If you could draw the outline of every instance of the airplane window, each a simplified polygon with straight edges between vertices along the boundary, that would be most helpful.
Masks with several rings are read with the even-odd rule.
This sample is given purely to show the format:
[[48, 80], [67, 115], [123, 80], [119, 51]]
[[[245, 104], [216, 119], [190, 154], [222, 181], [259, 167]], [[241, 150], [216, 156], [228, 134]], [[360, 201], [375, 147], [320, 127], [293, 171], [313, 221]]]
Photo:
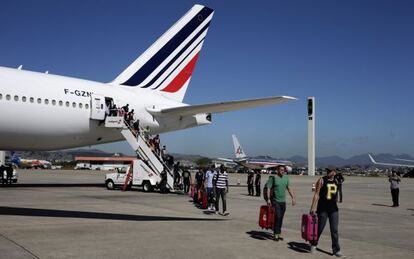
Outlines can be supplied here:
[[32, 97], [30, 97], [30, 102], [33, 103], [34, 102], [34, 98]]
[[89, 109], [89, 105], [87, 104], [85, 104], [85, 109]]
[[63, 105], [63, 101], [59, 101], [59, 106], [62, 106]]
[[15, 102], [16, 101], [20, 100], [19, 99], [19, 98], [16, 94], [14, 97]]
[[23, 96], [22, 99], [23, 102], [26, 102], [26, 96]]
[[72, 104], [73, 108], [76, 108], [76, 103], [74, 101]]
[[44, 102], [46, 103], [44, 104], [49, 104], [49, 100], [47, 99], [46, 98]]
[[52, 105], [56, 105], [56, 100], [52, 100]]
[[11, 96], [10, 95], [6, 95], [6, 100], [10, 100], [11, 98]]
[[3, 95], [1, 93], [0, 96], [0, 101], [2, 99]]
[[68, 108], [70, 105], [70, 103], [68, 101], [65, 103]]
[[38, 104], [41, 104], [42, 101], [41, 98], [38, 98], [37, 101]]
[[83, 104], [81, 103], [79, 103], [79, 108], [82, 108], [83, 106]]

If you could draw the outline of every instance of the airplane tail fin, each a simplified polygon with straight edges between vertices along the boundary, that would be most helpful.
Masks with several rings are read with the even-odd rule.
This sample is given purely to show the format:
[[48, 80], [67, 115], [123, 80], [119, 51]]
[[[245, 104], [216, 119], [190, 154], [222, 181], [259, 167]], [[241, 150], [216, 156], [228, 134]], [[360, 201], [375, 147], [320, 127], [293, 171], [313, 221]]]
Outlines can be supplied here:
[[236, 136], [236, 135], [233, 134], [232, 136], [236, 159], [242, 159], [247, 157], [242, 148]]
[[194, 5], [189, 11], [168, 30], [152, 45], [127, 68], [110, 84], [112, 84], [151, 89], [159, 92], [163, 95], [174, 100], [181, 102], [183, 99], [205, 38], [214, 12], [213, 9], [200, 5]]
[[377, 164], [377, 163], [374, 159], [371, 154], [368, 154], [369, 157], [372, 163]]

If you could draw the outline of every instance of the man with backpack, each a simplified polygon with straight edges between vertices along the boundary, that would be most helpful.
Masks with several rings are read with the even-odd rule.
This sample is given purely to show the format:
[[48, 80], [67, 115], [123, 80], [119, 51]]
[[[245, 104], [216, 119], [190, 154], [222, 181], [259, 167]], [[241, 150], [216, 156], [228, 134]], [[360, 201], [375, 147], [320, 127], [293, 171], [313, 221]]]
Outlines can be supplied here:
[[265, 186], [264, 191], [266, 195], [264, 194], [265, 199], [270, 207], [271, 204], [275, 208], [274, 233], [273, 239], [276, 241], [282, 241], [281, 230], [283, 222], [284, 215], [286, 210], [286, 189], [291, 196], [292, 202], [292, 206], [296, 205], [295, 194], [289, 183], [289, 179], [287, 175], [285, 175], [285, 166], [280, 164], [277, 168], [277, 172], [276, 176], [270, 176]]

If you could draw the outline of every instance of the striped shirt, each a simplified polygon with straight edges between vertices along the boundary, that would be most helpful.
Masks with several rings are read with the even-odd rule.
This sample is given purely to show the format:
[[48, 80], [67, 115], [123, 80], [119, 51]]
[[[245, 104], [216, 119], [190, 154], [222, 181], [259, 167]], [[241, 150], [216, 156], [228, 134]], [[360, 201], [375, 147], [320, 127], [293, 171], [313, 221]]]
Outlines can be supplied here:
[[223, 189], [227, 187], [228, 175], [226, 171], [223, 173], [220, 172], [215, 175], [216, 183], [216, 187], [219, 189]]

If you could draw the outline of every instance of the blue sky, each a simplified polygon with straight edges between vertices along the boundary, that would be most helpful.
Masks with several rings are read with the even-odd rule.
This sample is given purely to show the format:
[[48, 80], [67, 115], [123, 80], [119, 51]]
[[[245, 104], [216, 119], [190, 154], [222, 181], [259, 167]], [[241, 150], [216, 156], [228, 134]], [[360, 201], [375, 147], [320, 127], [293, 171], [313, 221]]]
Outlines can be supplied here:
[[[171, 152], [200, 154], [211, 156], [233, 156], [231, 134], [236, 133], [248, 155], [270, 155], [278, 157], [307, 154], [306, 96], [315, 96], [317, 108], [316, 129], [318, 156], [337, 155], [345, 157], [368, 152], [380, 153], [385, 152], [414, 155], [413, 120], [414, 75], [414, 1], [199, 1], [11, 1], [5, 0], [0, 10], [0, 66], [16, 67], [21, 64], [28, 70], [41, 71], [105, 82], [111, 81], [195, 3], [205, 4], [216, 11], [185, 99], [187, 103], [193, 104], [278, 95], [298, 96], [299, 101], [281, 105], [264, 107], [215, 115], [211, 126], [189, 129], [179, 132], [164, 134], [162, 138]], [[110, 151], [131, 152], [125, 142], [96, 147]]]

